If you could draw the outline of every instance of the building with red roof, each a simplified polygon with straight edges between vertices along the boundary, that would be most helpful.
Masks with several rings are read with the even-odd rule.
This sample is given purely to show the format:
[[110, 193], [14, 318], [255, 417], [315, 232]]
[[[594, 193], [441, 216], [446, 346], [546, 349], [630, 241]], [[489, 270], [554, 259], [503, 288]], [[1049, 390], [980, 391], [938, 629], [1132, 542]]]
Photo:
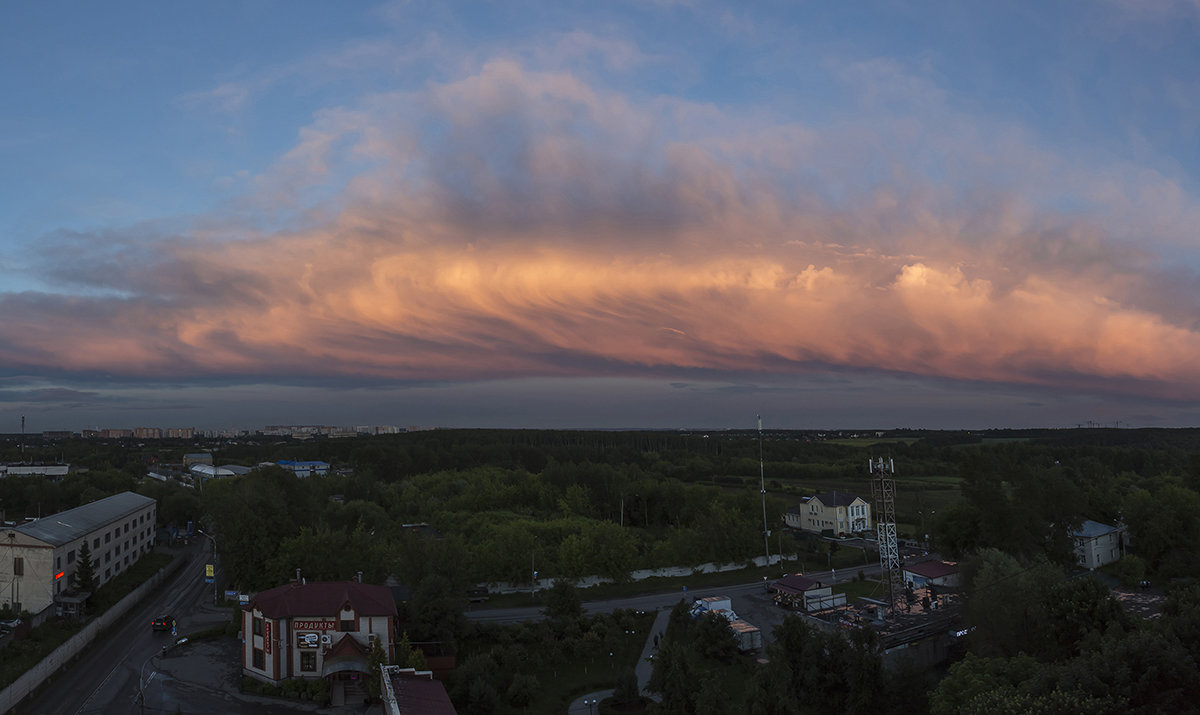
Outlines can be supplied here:
[[379, 640], [384, 652], [391, 658], [398, 620], [398, 612], [390, 588], [350, 581], [300, 583], [294, 582], [259, 593], [242, 607], [242, 630], [243, 634], [242, 669], [244, 674], [262, 681], [276, 683], [291, 677], [329, 679], [331, 698], [336, 705], [343, 696], [350, 702], [364, 690], [366, 676], [370, 671], [368, 660], [373, 641]]
[[958, 587], [958, 570], [955, 564], [934, 560], [930, 560], [906, 564], [903, 568], [904, 580], [918, 588], [930, 585], [953, 587]]
[[431, 671], [418, 671], [412, 668], [402, 668], [398, 666], [382, 665], [382, 712], [386, 715], [458, 715], [442, 683], [434, 679]]

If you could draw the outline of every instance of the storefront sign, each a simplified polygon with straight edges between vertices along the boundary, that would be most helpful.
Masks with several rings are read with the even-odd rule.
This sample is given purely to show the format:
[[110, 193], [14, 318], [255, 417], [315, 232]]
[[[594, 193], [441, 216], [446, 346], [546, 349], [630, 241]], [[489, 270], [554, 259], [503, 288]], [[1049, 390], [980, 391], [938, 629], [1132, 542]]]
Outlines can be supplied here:
[[336, 629], [337, 625], [336, 621], [328, 620], [297, 620], [293, 622], [293, 629], [297, 631], [303, 630], [320, 631], [331, 631]]
[[263, 633], [264, 649], [265, 653], [270, 654], [272, 651], [272, 621], [268, 620], [264, 620], [264, 629]]

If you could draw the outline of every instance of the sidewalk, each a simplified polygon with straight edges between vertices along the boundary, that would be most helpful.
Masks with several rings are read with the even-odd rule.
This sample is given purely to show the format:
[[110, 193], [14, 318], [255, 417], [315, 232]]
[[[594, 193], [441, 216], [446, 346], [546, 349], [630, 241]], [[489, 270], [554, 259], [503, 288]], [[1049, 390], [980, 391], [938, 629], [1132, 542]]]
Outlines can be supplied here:
[[[635, 669], [640, 692], [645, 696], [657, 701], [659, 696], [649, 693], [646, 689], [654, 667], [652, 657], [657, 649], [655, 642], [656, 635], [660, 640], [665, 634], [665, 630], [670, 616], [671, 608], [658, 610]], [[598, 712], [598, 702], [611, 697], [614, 692], [611, 688], [582, 695], [571, 703], [568, 708], [568, 715], [589, 715]]]

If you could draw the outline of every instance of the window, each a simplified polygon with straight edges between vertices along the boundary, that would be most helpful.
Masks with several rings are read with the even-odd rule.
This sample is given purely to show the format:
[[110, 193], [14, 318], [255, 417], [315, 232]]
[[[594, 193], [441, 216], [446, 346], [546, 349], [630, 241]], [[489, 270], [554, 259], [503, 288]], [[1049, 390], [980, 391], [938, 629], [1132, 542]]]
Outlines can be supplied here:
[[93, 541], [92, 547], [93, 551], [99, 549], [100, 544], [100, 540], [97, 536]]
[[23, 557], [14, 557], [13, 562], [13, 574], [16, 576], [23, 576], [24, 571], [23, 566]]
[[260, 670], [264, 670], [265, 668], [264, 650], [257, 648], [253, 649], [253, 667]]
[[75, 550], [70, 550], [67, 555], [67, 563], [69, 564], [74, 563], [75, 559]]
[[309, 651], [302, 651], [300, 655], [300, 670], [303, 672], [316, 672], [316, 653]]
[[61, 569], [61, 557], [56, 557], [56, 559], [55, 564], [56, 562], [55, 569], [56, 571]]
[[259, 636], [263, 636], [263, 619], [259, 617], [253, 617], [253, 635]]
[[111, 536], [110, 534], [106, 532], [104, 536], [104, 540], [106, 544], [111, 542]]
[[355, 631], [355, 622], [352, 618], [351, 620], [340, 620], [340, 632], [351, 632]]
[[111, 574], [110, 569], [106, 569], [104, 573], [104, 578], [106, 581], [111, 578]]
[[104, 561], [105, 563], [109, 563], [111, 559], [111, 552], [106, 552], [104, 556]]
[[130, 526], [128, 523], [124, 525], [124, 533], [128, 533], [129, 531]]

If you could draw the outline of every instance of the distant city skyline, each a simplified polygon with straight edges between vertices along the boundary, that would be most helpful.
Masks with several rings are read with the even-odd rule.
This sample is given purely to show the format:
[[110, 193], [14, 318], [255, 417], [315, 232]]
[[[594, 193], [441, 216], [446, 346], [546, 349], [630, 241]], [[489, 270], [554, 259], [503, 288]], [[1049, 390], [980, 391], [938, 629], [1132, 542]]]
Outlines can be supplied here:
[[696, 0], [618, 0], [606, 3], [404, 1], [347, 5], [268, 0], [183, 6], [116, 3], [62, 9], [30, 2], [9, 8], [0, 29], [0, 290], [0, 432], [15, 432], [22, 413], [38, 430], [181, 425], [215, 430], [284, 422], [415, 424], [432, 427], [746, 428], [759, 412], [772, 427], [789, 429], [1067, 427], [1088, 421], [1162, 427], [1200, 425], [1200, 83], [1200, 6], [1187, 0], [979, 3], [734, 4]]

